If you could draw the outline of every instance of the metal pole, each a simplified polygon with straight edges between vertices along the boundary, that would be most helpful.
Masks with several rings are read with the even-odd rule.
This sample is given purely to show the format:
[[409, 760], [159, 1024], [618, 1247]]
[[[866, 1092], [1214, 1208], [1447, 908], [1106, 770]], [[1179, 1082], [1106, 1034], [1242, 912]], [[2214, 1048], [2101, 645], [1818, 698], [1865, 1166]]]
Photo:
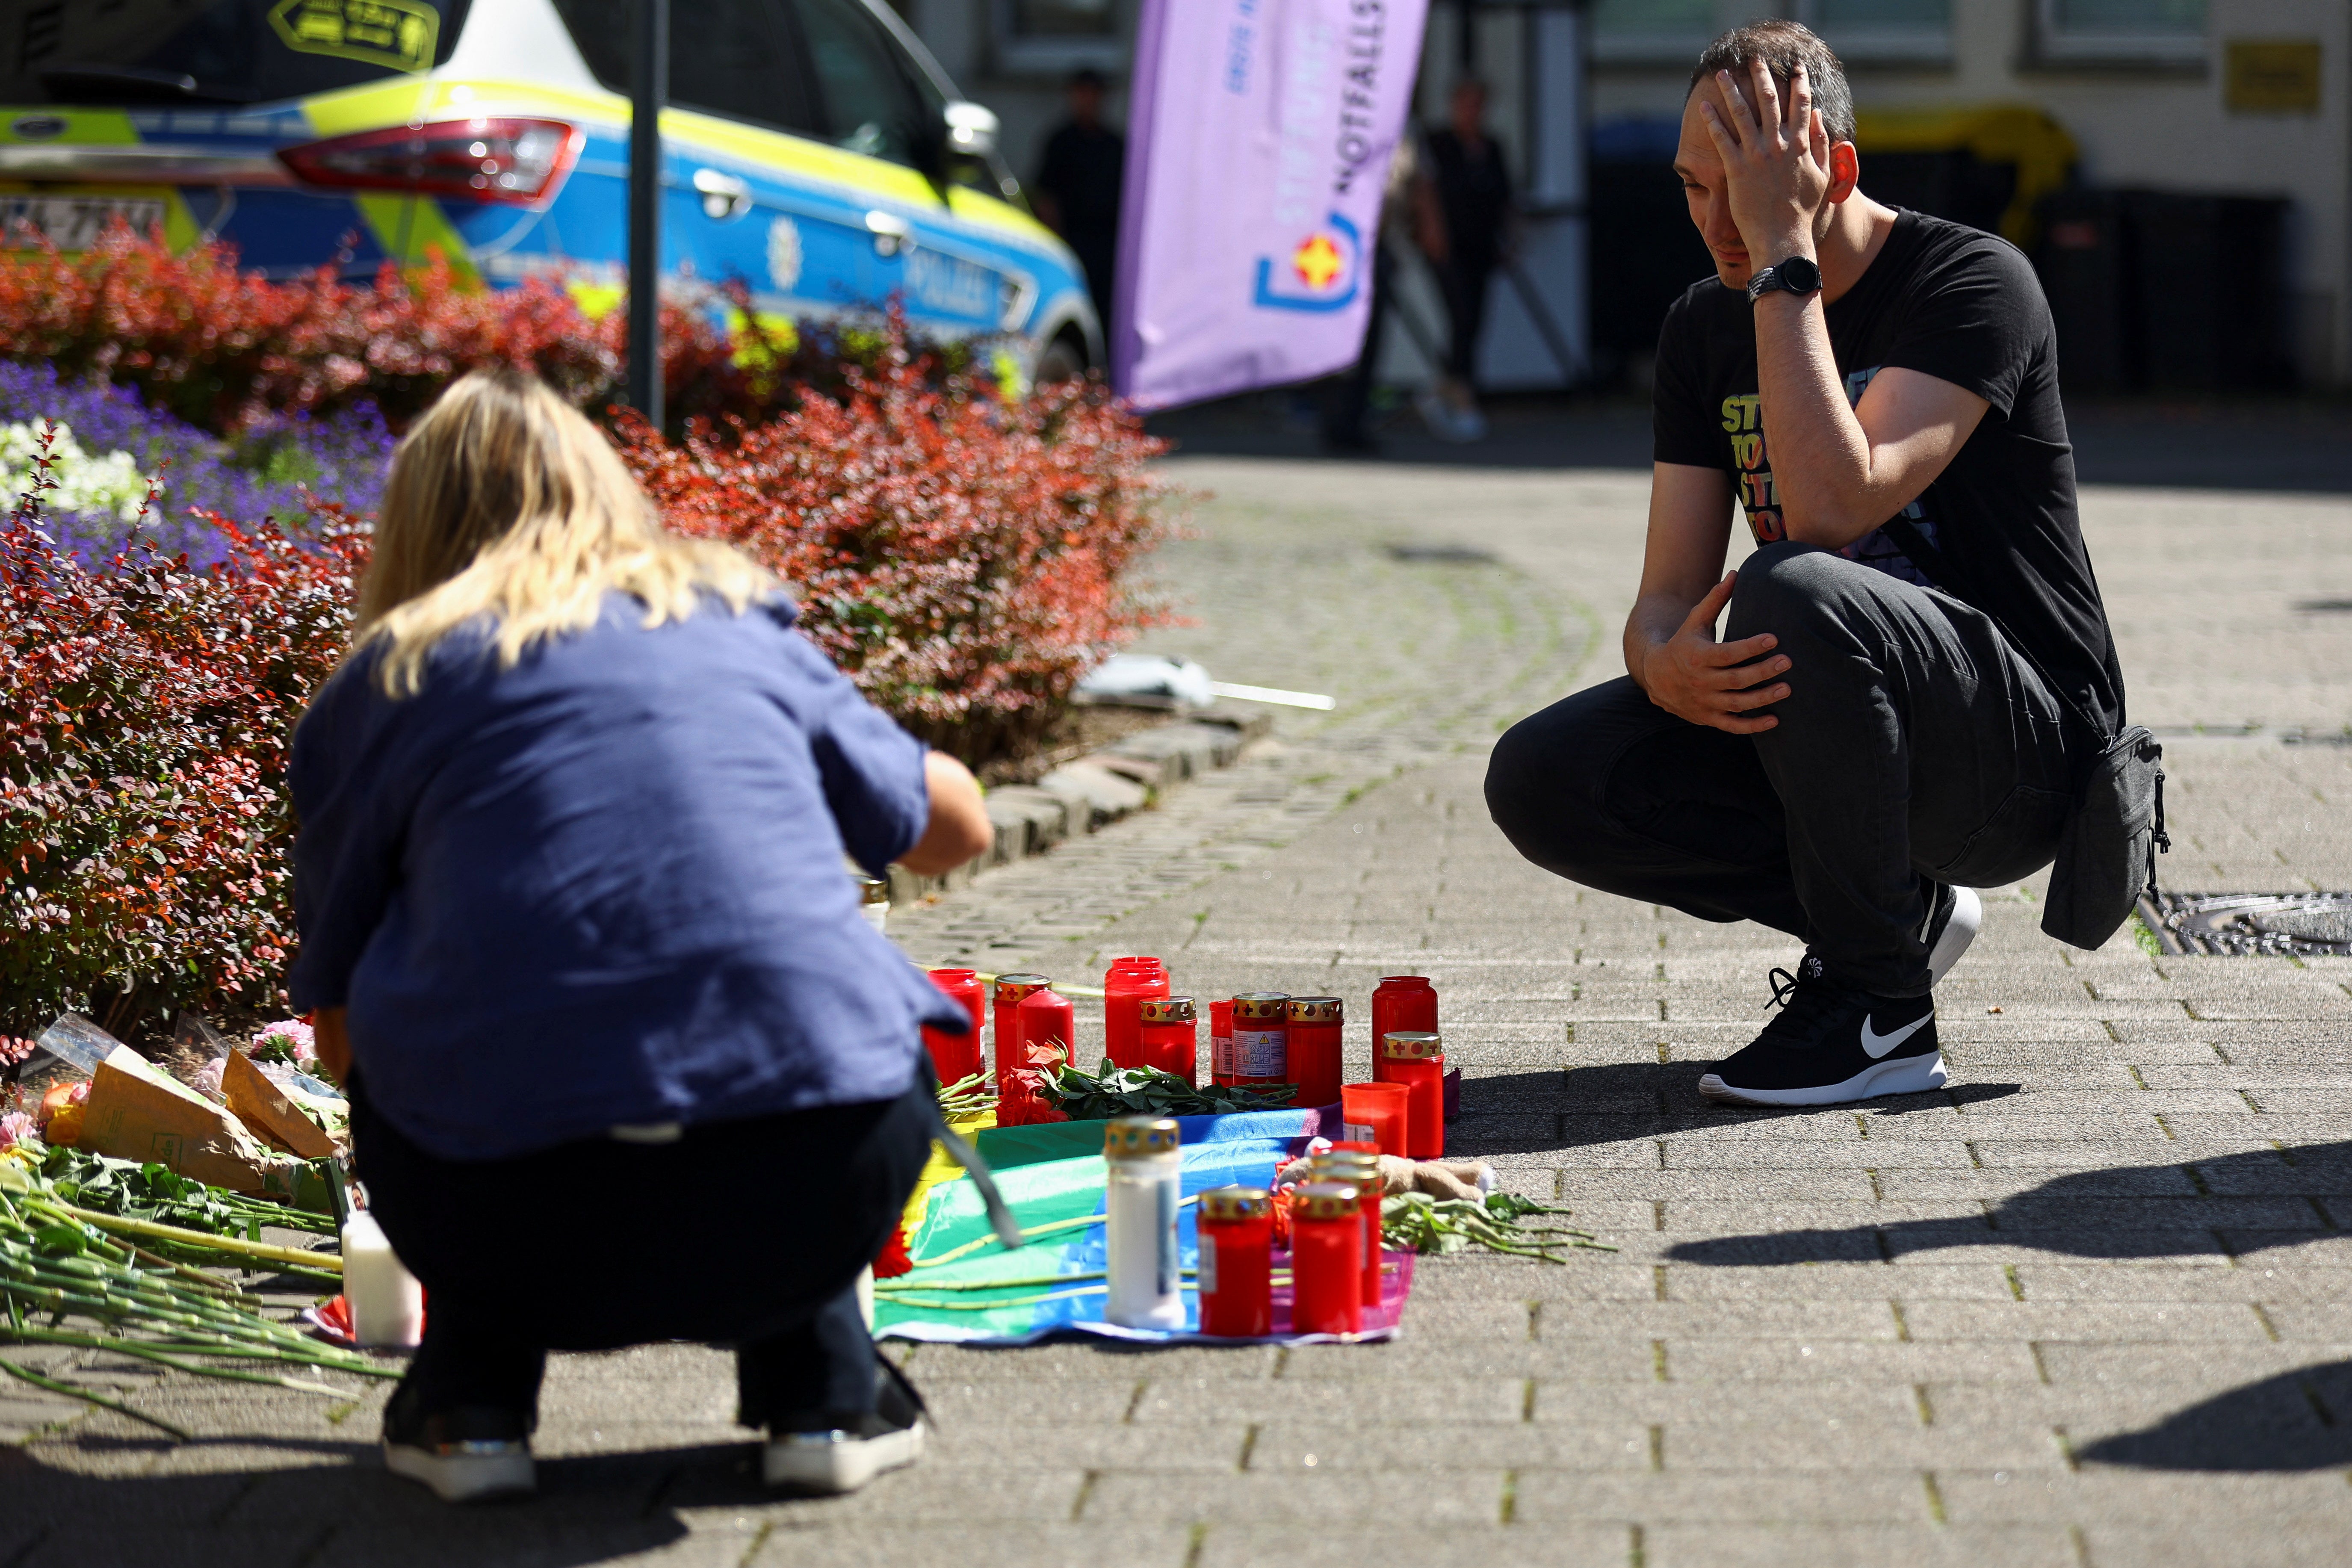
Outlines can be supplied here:
[[669, 0], [635, 0], [628, 231], [629, 327], [627, 362], [628, 401], [657, 429], [664, 420], [659, 330], [661, 159], [660, 113], [666, 102], [669, 74]]

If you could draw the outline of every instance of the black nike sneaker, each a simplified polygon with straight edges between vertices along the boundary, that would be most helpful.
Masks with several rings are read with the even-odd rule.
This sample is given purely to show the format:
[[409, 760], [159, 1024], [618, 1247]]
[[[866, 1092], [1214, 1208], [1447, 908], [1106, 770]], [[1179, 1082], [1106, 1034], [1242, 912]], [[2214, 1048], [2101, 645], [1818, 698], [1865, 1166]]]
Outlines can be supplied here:
[[1808, 954], [1794, 975], [1773, 969], [1773, 1002], [1783, 1009], [1754, 1041], [1700, 1079], [1700, 1093], [1718, 1100], [1772, 1106], [1817, 1106], [1940, 1089], [1948, 1079], [1937, 1041], [1932, 995], [1892, 999], [1839, 984], [1828, 977], [1820, 960]]

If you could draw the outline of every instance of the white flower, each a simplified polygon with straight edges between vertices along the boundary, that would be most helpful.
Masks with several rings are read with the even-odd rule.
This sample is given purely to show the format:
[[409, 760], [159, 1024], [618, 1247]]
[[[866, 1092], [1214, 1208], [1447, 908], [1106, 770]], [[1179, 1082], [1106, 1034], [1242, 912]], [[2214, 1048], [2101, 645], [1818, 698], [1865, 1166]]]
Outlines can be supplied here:
[[[127, 522], [136, 521], [148, 496], [149, 482], [131, 453], [121, 450], [91, 455], [74, 438], [69, 426], [60, 424], [48, 451], [52, 460], [48, 473], [56, 487], [42, 493], [44, 509], [81, 515], [107, 512]], [[37, 422], [0, 425], [0, 468], [17, 479], [11, 489], [29, 489], [34, 460], [40, 451], [41, 427]]]

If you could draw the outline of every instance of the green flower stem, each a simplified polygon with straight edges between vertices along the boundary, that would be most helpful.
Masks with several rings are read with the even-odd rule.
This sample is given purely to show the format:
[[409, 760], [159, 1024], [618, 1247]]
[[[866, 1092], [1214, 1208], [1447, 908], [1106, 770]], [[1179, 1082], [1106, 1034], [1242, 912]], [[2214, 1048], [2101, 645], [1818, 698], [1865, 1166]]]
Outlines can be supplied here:
[[127, 1355], [197, 1375], [279, 1387], [338, 1398], [348, 1398], [350, 1391], [318, 1383], [269, 1374], [242, 1372], [192, 1363], [132, 1342], [32, 1329], [0, 1330], [0, 1336], [22, 1342], [64, 1345]]
[[194, 1441], [194, 1435], [185, 1429], [165, 1420], [141, 1413], [122, 1402], [81, 1387], [46, 1377], [5, 1358], [0, 1358], [0, 1370], [42, 1388], [110, 1410], [163, 1431], [182, 1442]]

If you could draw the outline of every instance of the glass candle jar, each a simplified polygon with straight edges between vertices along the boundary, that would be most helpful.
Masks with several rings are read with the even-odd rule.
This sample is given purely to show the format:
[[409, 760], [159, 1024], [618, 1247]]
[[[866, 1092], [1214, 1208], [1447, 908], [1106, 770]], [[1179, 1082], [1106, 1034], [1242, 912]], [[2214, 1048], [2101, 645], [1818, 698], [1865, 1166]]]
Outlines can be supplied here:
[[1438, 1028], [1436, 994], [1429, 979], [1420, 976], [1389, 976], [1381, 978], [1371, 1000], [1372, 1082], [1387, 1081], [1386, 1065], [1381, 1057], [1381, 1045], [1387, 1033], [1405, 1031], [1435, 1032]]
[[1196, 1215], [1199, 1242], [1199, 1329], [1205, 1335], [1243, 1338], [1262, 1337], [1272, 1333], [1271, 1292], [1272, 1198], [1264, 1189], [1231, 1186], [1202, 1193]]
[[853, 883], [859, 889], [861, 914], [876, 931], [887, 933], [887, 921], [890, 906], [888, 885], [886, 880], [861, 872], [852, 874]]
[[1359, 1190], [1364, 1224], [1361, 1300], [1366, 1308], [1378, 1309], [1381, 1296], [1384, 1184], [1380, 1173], [1378, 1151], [1372, 1144], [1351, 1142], [1337, 1144], [1315, 1157], [1313, 1179], [1337, 1182], [1355, 1186]]
[[1232, 1083], [1245, 1086], [1288, 1083], [1286, 1046], [1288, 994], [1259, 992], [1234, 997]]
[[1022, 1058], [1021, 1041], [1017, 1011], [1020, 1004], [1029, 996], [1050, 988], [1052, 982], [1047, 976], [1032, 973], [998, 975], [992, 989], [993, 1065], [1001, 1094], [1007, 1076], [1013, 1069], [1026, 1065]]
[[1168, 996], [1144, 999], [1139, 1003], [1139, 1058], [1141, 1064], [1168, 1072], [1197, 1087], [1197, 1020], [1194, 1004], [1191, 997]]
[[1286, 1045], [1287, 1078], [1298, 1086], [1293, 1103], [1306, 1107], [1321, 1107], [1338, 1102], [1342, 1081], [1343, 1004], [1338, 996], [1292, 997], [1287, 1004]]
[[1211, 1002], [1212, 1083], [1221, 1087], [1233, 1083], [1233, 1032], [1234, 1003], [1230, 1000]]
[[1107, 1321], [1125, 1327], [1180, 1330], [1187, 1323], [1181, 1286], [1177, 1233], [1181, 1180], [1180, 1131], [1174, 1120], [1129, 1116], [1107, 1122], [1105, 1136], [1107, 1175]]
[[1417, 1160], [1441, 1159], [1444, 1150], [1443, 1038], [1433, 1032], [1399, 1031], [1384, 1036], [1380, 1046], [1390, 1083], [1400, 1083], [1407, 1087], [1409, 1105], [1406, 1136], [1408, 1157]]
[[1375, 1142], [1380, 1152], [1404, 1156], [1407, 1149], [1409, 1104], [1408, 1089], [1403, 1085], [1386, 1083], [1365, 1083], [1342, 1086], [1342, 1118], [1349, 1141]]
[[974, 970], [959, 968], [943, 968], [928, 971], [932, 981], [964, 1010], [971, 1023], [962, 1034], [952, 1034], [928, 1026], [921, 1027], [921, 1039], [933, 1063], [933, 1070], [943, 1087], [982, 1072], [984, 1067], [982, 1033], [983, 989]]
[[1105, 1054], [1115, 1066], [1123, 1068], [1141, 1066], [1139, 1006], [1143, 1000], [1169, 996], [1171, 989], [1167, 973], [1160, 958], [1134, 956], [1116, 958], [1104, 976]]
[[1293, 1289], [1292, 1327], [1294, 1333], [1357, 1333], [1361, 1324], [1360, 1285], [1362, 1242], [1360, 1194], [1355, 1187], [1337, 1183], [1311, 1182], [1294, 1190], [1291, 1202]]

